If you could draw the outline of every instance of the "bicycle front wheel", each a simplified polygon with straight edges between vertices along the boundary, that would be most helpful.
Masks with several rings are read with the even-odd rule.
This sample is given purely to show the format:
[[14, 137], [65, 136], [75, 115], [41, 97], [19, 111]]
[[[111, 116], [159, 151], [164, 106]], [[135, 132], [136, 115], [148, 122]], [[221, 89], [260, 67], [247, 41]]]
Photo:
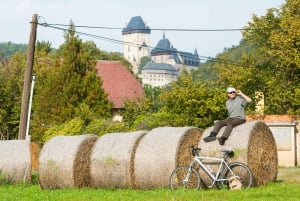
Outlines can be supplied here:
[[253, 176], [252, 172], [248, 166], [246, 164], [238, 162], [228, 163], [230, 170], [227, 168], [225, 168], [223, 174], [222, 173], [223, 179], [227, 179], [227, 183], [226, 183], [230, 189], [246, 189], [252, 186], [253, 182]]
[[170, 178], [169, 183], [171, 189], [199, 189], [200, 187], [201, 181], [200, 176], [197, 170], [192, 167], [191, 168], [188, 166], [180, 166], [176, 168], [175, 168], [171, 174]]

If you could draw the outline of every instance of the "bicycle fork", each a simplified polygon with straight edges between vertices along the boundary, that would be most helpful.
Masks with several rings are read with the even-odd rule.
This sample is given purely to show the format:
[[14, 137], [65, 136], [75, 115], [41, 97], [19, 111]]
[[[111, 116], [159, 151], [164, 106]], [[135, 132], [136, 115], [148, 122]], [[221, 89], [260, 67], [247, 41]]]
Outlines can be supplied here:
[[184, 183], [188, 183], [192, 170], [193, 166], [190, 165], [188, 169], [188, 171], [186, 175], [186, 176], [183, 181]]
[[194, 165], [195, 162], [193, 161], [189, 166], [188, 171], [186, 175], [186, 176], [183, 181], [184, 183], [188, 183], [190, 178], [191, 172], [192, 174], [192, 169]]

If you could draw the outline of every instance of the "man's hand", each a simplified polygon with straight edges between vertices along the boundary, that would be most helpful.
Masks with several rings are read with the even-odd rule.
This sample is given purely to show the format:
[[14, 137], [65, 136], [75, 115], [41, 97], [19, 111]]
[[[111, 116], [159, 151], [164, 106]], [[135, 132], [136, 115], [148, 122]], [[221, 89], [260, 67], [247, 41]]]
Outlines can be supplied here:
[[247, 103], [249, 103], [253, 100], [252, 99], [243, 93], [242, 92], [241, 90], [236, 90], [236, 94], [241, 96], [245, 99]]

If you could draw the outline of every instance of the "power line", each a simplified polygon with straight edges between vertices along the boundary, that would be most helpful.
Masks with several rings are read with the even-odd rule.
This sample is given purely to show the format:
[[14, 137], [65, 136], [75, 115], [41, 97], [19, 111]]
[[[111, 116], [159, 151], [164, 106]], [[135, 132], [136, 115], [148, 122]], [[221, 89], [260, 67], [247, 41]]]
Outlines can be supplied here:
[[[197, 29], [179, 28], [151, 28], [150, 30], [153, 31], [171, 31], [190, 32], [221, 32], [240, 31], [244, 31], [257, 30], [255, 31], [264, 30], [262, 31], [269, 30], [278, 30], [282, 31], [284, 29], [278, 28], [235, 28], [217, 29]], [[122, 30], [125, 28], [114, 27], [96, 26], [78, 25], [74, 25], [75, 28], [80, 28], [99, 29], [118, 30]], [[50, 26], [58, 26], [67, 27], [71, 25], [61, 24], [47, 24]], [[149, 29], [138, 28], [140, 29], [138, 30], [149, 30]]]
[[[136, 43], [124, 42], [124, 41], [101, 36], [87, 33], [78, 31], [75, 31], [75, 33], [86, 36], [94, 38], [99, 39], [110, 42], [124, 45], [125, 44], [132, 46], [138, 47], [141, 45]], [[234, 65], [242, 67], [250, 67], [250, 66], [242, 64], [232, 61], [228, 60], [220, 59], [204, 56], [199, 56], [198, 54], [198, 58], [207, 61], [217, 62], [220, 63]], [[64, 31], [64, 32], [68, 30], [67, 28], [57, 27], [61, 25], [62, 24], [48, 24], [44, 22], [45, 23], [38, 23], [38, 25], [40, 25], [44, 27], [47, 27], [59, 30]], [[158, 50], [165, 51], [169, 52], [167, 53], [171, 53], [173, 52], [166, 49], [160, 48], [158, 48]], [[150, 51], [156, 47], [153, 47], [149, 46]], [[195, 56], [193, 57], [186, 55], [186, 57], [193, 58], [195, 58]], [[70, 25], [64, 25], [62, 26], [70, 27]], [[73, 27], [77, 27], [79, 26], [75, 26]]]

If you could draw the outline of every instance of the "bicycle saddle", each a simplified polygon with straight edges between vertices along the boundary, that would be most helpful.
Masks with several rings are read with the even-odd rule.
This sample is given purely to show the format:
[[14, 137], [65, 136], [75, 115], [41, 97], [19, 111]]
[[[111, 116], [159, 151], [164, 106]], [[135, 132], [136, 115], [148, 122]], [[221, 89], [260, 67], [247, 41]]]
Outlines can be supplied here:
[[232, 158], [234, 155], [234, 151], [230, 150], [222, 150], [223, 153], [224, 151], [225, 156], [226, 156], [230, 158]]

